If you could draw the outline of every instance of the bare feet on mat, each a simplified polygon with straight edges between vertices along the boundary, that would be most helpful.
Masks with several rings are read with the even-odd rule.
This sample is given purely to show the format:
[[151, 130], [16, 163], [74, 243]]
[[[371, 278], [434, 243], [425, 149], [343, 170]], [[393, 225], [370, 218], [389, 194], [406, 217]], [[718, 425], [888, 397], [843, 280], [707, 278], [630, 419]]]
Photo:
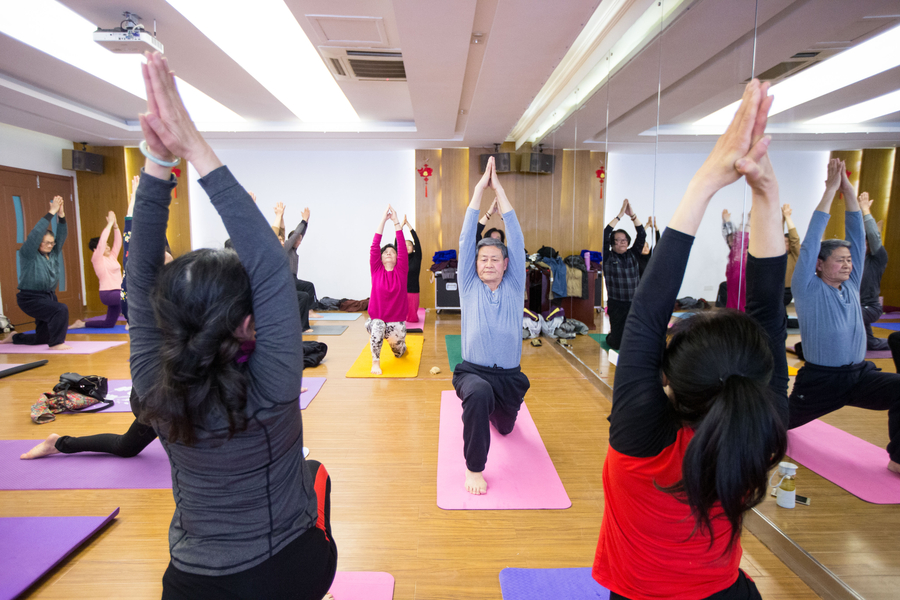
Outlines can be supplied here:
[[333, 595], [331, 593], [327, 593], [323, 598], [323, 600], [335, 600]]
[[467, 469], [466, 470], [466, 476], [465, 487], [468, 492], [474, 495], [481, 495], [486, 493], [487, 488], [487, 484], [481, 472], [473, 472]]
[[129, 331], [129, 324], [127, 321], [125, 324], [125, 330], [128, 331]]
[[62, 343], [57, 345], [48, 347], [51, 350], [61, 350], [59, 351], [71, 349], [71, 346], [68, 345], [64, 343]]
[[78, 319], [71, 325], [70, 325], [69, 329], [76, 329], [85, 328], [86, 325], [84, 321], [80, 319]]
[[303, 333], [307, 334], [315, 332], [313, 328], [308, 328], [310, 329], [306, 329]]
[[0, 340], [0, 344], [5, 344], [14, 342], [13, 341], [13, 333], [7, 333], [4, 339]]
[[309, 313], [309, 318], [312, 319], [319, 319], [322, 317], [318, 313], [311, 311]]
[[46, 440], [45, 440], [24, 454], [20, 455], [20, 459], [35, 459], [59, 453], [55, 446], [56, 441], [60, 436], [54, 433], [49, 435]]
[[892, 460], [890, 460], [888, 466], [888, 470], [889, 470], [895, 473], [900, 474], [900, 464]]
[[304, 393], [308, 391], [308, 388], [304, 387], [301, 388], [301, 393]]
[[381, 375], [382, 371], [380, 365], [380, 361], [373, 361], [371, 371], [372, 374], [377, 375]]

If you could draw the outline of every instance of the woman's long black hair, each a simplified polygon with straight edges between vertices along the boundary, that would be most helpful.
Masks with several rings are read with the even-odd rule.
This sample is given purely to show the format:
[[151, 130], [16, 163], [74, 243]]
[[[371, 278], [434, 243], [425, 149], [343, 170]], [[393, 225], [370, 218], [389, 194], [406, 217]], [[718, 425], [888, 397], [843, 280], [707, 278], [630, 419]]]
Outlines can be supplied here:
[[165, 428], [168, 441], [192, 445], [196, 440], [195, 427], [203, 425], [208, 415], [217, 412], [226, 415], [229, 425], [229, 436], [246, 428], [246, 379], [243, 369], [236, 363], [241, 343], [235, 336], [235, 332], [252, 312], [252, 300], [249, 278], [236, 253], [230, 250], [201, 249], [185, 254], [160, 270], [152, 298], [157, 325], [162, 330], [164, 339], [160, 350], [161, 366], [160, 378], [143, 399], [141, 420], [145, 422], [156, 421]]
[[696, 524], [695, 530], [712, 532], [712, 512], [717, 502], [731, 526], [730, 547], [739, 539], [744, 512], [762, 501], [766, 493], [768, 471], [783, 458], [787, 445], [786, 426], [779, 411], [775, 393], [769, 386], [774, 364], [766, 333], [751, 317], [734, 309], [697, 314], [676, 325], [663, 358], [662, 370], [673, 393], [673, 405], [683, 424], [695, 430], [682, 461], [682, 480], [664, 490], [684, 499], [691, 508]]

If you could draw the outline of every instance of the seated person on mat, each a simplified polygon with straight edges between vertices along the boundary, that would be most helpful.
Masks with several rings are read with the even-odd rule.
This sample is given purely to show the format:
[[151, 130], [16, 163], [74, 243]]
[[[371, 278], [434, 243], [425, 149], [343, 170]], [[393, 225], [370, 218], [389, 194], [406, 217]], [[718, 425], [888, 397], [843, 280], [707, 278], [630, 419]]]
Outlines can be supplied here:
[[[110, 210], [107, 217], [107, 224], [99, 237], [92, 238], [89, 242], [89, 247], [92, 252], [91, 262], [99, 281], [100, 301], [109, 308], [104, 320], [85, 321], [77, 320], [71, 328], [111, 328], [116, 325], [121, 309], [122, 269], [118, 261], [118, 256], [123, 244], [123, 239], [116, 220], [116, 214]], [[114, 234], [114, 240], [112, 248], [107, 244], [111, 230]]]
[[[463, 361], [456, 366], [452, 382], [463, 407], [463, 449], [466, 462], [465, 488], [470, 493], [477, 495], [487, 492], [487, 483], [483, 476], [490, 445], [490, 424], [494, 425], [500, 434], [507, 435], [513, 430], [517, 415], [530, 384], [520, 367], [522, 344], [521, 336], [525, 273], [524, 238], [515, 213], [500, 183], [491, 157], [488, 161], [483, 177], [476, 185], [464, 221], [460, 236], [458, 271], [461, 313], [461, 352]], [[476, 244], [475, 232], [483, 194], [488, 187], [495, 191], [509, 237], [509, 249], [495, 238], [485, 237]]]
[[[380, 358], [383, 342], [387, 339], [395, 356], [399, 358], [406, 352], [405, 338], [406, 334], [405, 324], [408, 310], [407, 290], [408, 262], [407, 250], [398, 216], [395, 210], [389, 205], [379, 225], [370, 248], [370, 266], [372, 285], [368, 310], [369, 318], [366, 322], [366, 328], [370, 335], [370, 340], [372, 359], [372, 374], [381, 375]], [[380, 245], [385, 224], [389, 219], [393, 221], [395, 232], [395, 244]]]
[[726, 266], [726, 282], [727, 288], [726, 307], [744, 311], [746, 303], [746, 268], [749, 234], [749, 225], [742, 227], [741, 232], [735, 232], [735, 227], [731, 219], [731, 215], [727, 209], [722, 212], [722, 234], [729, 249], [728, 260]]
[[[251, 199], [197, 131], [183, 105], [167, 62], [156, 52], [142, 66], [147, 92], [148, 112], [140, 116], [147, 157], [138, 190], [128, 268], [132, 377], [141, 405], [141, 419], [155, 429], [172, 465], [175, 509], [169, 532], [171, 561], [163, 577], [163, 598], [296, 598], [319, 600], [326, 594], [334, 578], [337, 555], [329, 523], [329, 478], [323, 466], [302, 458], [303, 426], [298, 399], [301, 383], [302, 345], [299, 313], [284, 250]], [[236, 252], [205, 249], [190, 252], [163, 266], [163, 249], [174, 180], [170, 167], [179, 155], [191, 163], [231, 237]], [[251, 355], [242, 357], [241, 348], [254, 347]]]
[[[604, 515], [593, 567], [593, 578], [610, 590], [610, 598], [673, 598], [760, 599], [755, 584], [740, 570], [742, 518], [745, 512], [763, 500], [767, 490], [768, 471], [782, 459], [786, 447], [787, 365], [783, 347], [785, 336], [783, 297], [785, 260], [777, 182], [767, 155], [766, 119], [772, 98], [765, 95], [769, 85], [753, 80], [746, 88], [736, 116], [693, 179], [659, 243], [637, 291], [625, 327], [615, 379], [607, 455], [603, 470]], [[696, 232], [715, 193], [744, 175], [753, 193], [752, 227], [747, 272], [747, 314], [732, 310], [701, 312], [667, 330], [673, 304], [682, 282]]]
[[870, 324], [879, 319], [883, 313], [883, 308], [880, 297], [880, 284], [888, 262], [888, 254], [882, 243], [879, 227], [870, 211], [872, 203], [867, 192], [863, 192], [859, 198], [859, 204], [863, 215], [866, 238], [866, 254], [860, 290], [860, 300], [867, 341], [867, 350], [882, 351], [889, 349], [887, 339], [875, 337]]
[[[890, 459], [886, 468], [900, 474], [900, 374], [882, 372], [871, 362], [865, 361], [866, 336], [860, 299], [860, 290], [865, 252], [865, 229], [855, 189], [847, 178], [844, 162], [833, 158], [828, 166], [825, 192], [811, 219], [794, 273], [792, 286], [803, 342], [802, 350], [806, 363], [799, 369], [790, 398], [790, 428], [798, 427], [845, 406], [852, 406], [873, 410], [888, 410], [889, 443], [887, 449]], [[831, 205], [838, 190], [842, 192], [846, 202], [845, 225], [847, 240], [832, 239], [821, 241], [830, 216]]]
[[407, 291], [408, 307], [407, 322], [417, 322], [418, 320], [420, 289], [419, 283], [422, 259], [422, 253], [419, 239], [415, 231], [404, 214], [403, 228], [408, 226], [413, 239], [405, 242], [408, 258], [408, 266]]
[[310, 216], [310, 208], [304, 208], [301, 213], [302, 220], [295, 230], [291, 231], [284, 245], [286, 250], [291, 271], [294, 278], [301, 315], [301, 322], [304, 332], [311, 332], [310, 317], [317, 319], [318, 315], [312, 312], [311, 308], [317, 301], [316, 292], [314, 284], [308, 281], [298, 279], [299, 263], [298, 249], [306, 233]]
[[[640, 280], [640, 272], [639, 257], [646, 241], [646, 232], [630, 204], [626, 198], [618, 215], [604, 228], [603, 251], [603, 270], [608, 293], [607, 308], [610, 326], [607, 343], [613, 350], [619, 350], [626, 318], [631, 307], [632, 300]], [[613, 230], [613, 226], [619, 223], [622, 216], [628, 214], [636, 231], [636, 240], [630, 248], [631, 236], [623, 229]]]
[[[38, 221], [18, 251], [20, 267], [16, 300], [19, 307], [24, 313], [35, 319], [35, 333], [17, 333], [4, 339], [0, 343], [12, 343], [18, 345], [48, 345], [51, 350], [66, 350], [72, 348], [65, 343], [68, 326], [68, 307], [58, 301], [55, 291], [59, 282], [59, 276], [62, 265], [60, 258], [63, 245], [67, 237], [67, 229], [63, 198], [57, 195], [50, 204], [49, 212]], [[51, 221], [57, 215], [57, 232], [55, 237], [51, 230]]]
[[[485, 237], [490, 237], [496, 239], [505, 244], [505, 234], [503, 230], [495, 228], [494, 227], [484, 232], [488, 219], [489, 221], [492, 215], [497, 213], [499, 208], [497, 199], [495, 198], [490, 207], [483, 217], [478, 221], [476, 235], [476, 243]], [[501, 216], [501, 221], [503, 220]]]

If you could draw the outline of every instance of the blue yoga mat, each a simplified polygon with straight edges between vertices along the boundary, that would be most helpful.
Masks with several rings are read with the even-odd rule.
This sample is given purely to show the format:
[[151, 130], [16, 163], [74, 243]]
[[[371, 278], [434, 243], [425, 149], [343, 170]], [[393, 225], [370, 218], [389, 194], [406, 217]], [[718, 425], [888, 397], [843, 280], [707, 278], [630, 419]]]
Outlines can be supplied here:
[[318, 313], [320, 316], [316, 318], [310, 318], [310, 320], [337, 321], [356, 321], [361, 315], [361, 313]]
[[900, 323], [880, 322], [875, 322], [871, 324], [874, 327], [878, 327], [896, 331], [900, 331]]
[[592, 579], [590, 567], [580, 568], [538, 569], [508, 568], [502, 570], [499, 576], [503, 600], [545, 600], [549, 598], [563, 598], [567, 600], [609, 600], [609, 591]]

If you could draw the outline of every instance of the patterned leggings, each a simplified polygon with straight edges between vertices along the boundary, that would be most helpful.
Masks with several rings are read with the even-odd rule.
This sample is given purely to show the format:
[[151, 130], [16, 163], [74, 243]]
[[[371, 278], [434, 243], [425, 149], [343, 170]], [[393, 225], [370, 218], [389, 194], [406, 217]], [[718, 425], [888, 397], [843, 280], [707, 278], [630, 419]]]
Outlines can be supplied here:
[[366, 328], [370, 335], [370, 340], [372, 356], [375, 361], [380, 360], [383, 341], [387, 339], [395, 356], [399, 358], [406, 352], [405, 335], [406, 337], [406, 326], [405, 322], [388, 322], [378, 319], [369, 319], [366, 323]]

